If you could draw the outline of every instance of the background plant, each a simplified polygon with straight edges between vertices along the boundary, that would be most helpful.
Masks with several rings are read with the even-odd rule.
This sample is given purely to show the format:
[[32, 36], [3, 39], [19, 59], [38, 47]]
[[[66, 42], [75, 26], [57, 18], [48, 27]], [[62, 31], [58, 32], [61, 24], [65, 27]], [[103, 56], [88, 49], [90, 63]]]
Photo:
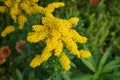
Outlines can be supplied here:
[[[119, 80], [120, 77], [119, 72], [120, 74], [119, 65], [119, 61], [120, 43], [119, 38], [120, 40], [119, 34], [120, 36], [120, 29], [119, 25], [120, 21], [119, 16], [120, 18], [119, 5], [119, 0], [114, 1], [112, 0], [99, 0], [99, 2], [97, 5], [93, 5], [87, 0], [53, 0], [45, 1], [43, 0], [38, 2], [39, 5], [45, 6], [50, 3], [56, 1], [61, 1], [65, 2], [66, 6], [55, 10], [54, 15], [59, 18], [68, 19], [74, 16], [79, 18], [80, 20], [79, 24], [73, 29], [76, 29], [80, 34], [88, 37], [88, 43], [84, 45], [85, 50], [86, 49], [85, 45], [88, 47], [91, 52], [93, 56], [88, 59], [78, 59], [73, 56], [70, 56], [71, 60], [71, 66], [72, 66], [71, 70], [66, 72], [62, 70], [61, 69], [58, 65], [60, 63], [56, 63], [58, 60], [53, 57], [54, 61], [50, 60], [44, 63], [41, 67], [34, 69], [30, 68], [29, 65], [30, 60], [32, 59], [35, 54], [41, 52], [45, 46], [44, 42], [40, 42], [34, 45], [28, 42], [25, 43], [25, 45], [20, 47], [23, 51], [23, 53], [19, 54], [15, 48], [17, 43], [22, 40], [26, 40], [27, 32], [31, 31], [30, 27], [28, 28], [27, 26], [32, 26], [32, 25], [41, 23], [41, 20], [40, 20], [43, 15], [35, 14], [31, 16], [27, 15], [25, 15], [29, 21], [24, 24], [26, 27], [22, 30], [17, 29], [17, 31], [10, 34], [4, 38], [0, 37], [0, 47], [7, 45], [10, 47], [11, 51], [11, 55], [7, 59], [7, 60], [4, 64], [0, 65], [0, 74], [1, 80], [25, 80], [23, 79], [30, 80], [43, 80], [47, 79], [52, 80], [56, 79], [57, 80], [63, 80], [61, 79], [68, 80]], [[18, 27], [18, 23], [17, 23], [13, 20], [12, 19], [8, 13], [0, 13], [0, 33], [2, 32], [4, 28], [8, 25], [14, 25]], [[56, 66], [60, 69], [57, 72], [55, 66]], [[108, 48], [111, 44], [113, 48]], [[70, 53], [67, 49], [66, 51], [65, 49], [66, 53]], [[2, 1], [1, 3], [0, 1], [0, 6], [3, 5]], [[78, 44], [80, 49], [82, 46]], [[47, 65], [52, 65], [50, 66]]]

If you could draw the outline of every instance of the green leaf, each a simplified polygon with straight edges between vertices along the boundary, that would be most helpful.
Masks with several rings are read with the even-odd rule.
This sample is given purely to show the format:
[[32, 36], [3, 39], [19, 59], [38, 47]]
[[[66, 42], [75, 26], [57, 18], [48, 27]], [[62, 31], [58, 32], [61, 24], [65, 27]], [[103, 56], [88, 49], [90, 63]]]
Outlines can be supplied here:
[[86, 59], [81, 58], [82, 62], [92, 71], [95, 72], [95, 68], [93, 64], [89, 61]]
[[120, 57], [118, 57], [118, 58], [110, 62], [104, 66], [105, 69], [118, 64], [120, 63]]
[[70, 63], [72, 67], [75, 67], [76, 69], [76, 65], [71, 61], [71, 63]]
[[[63, 72], [61, 71], [55, 71], [55, 73], [53, 73], [50, 75], [48, 79], [44, 79], [47, 80], [62, 80], [63, 78], [63, 74], [62, 76]], [[44, 76], [43, 75], [43, 77], [44, 77]]]
[[35, 71], [33, 69], [29, 74], [28, 80], [35, 80]]
[[110, 53], [112, 47], [110, 46], [106, 51], [102, 57], [100, 61], [100, 65], [99, 63], [98, 69], [101, 69], [105, 63]]
[[10, 78], [10, 79], [11, 80], [16, 80], [11, 77]]
[[69, 77], [68, 73], [64, 72], [63, 75], [63, 79], [66, 80], [70, 80], [70, 75]]
[[118, 72], [115, 71], [114, 74], [120, 76], [120, 71], [118, 70], [117, 69]]
[[84, 74], [80, 75], [76, 77], [72, 77], [71, 80], [92, 80], [93, 75], [87, 74]]
[[[94, 66], [95, 69], [95, 71], [97, 66], [94, 59], [93, 56], [90, 57], [86, 59]], [[89, 51], [89, 50], [85, 44], [83, 45], [85, 50]]]
[[109, 73], [105, 74], [101, 74], [100, 78], [103, 78], [100, 80], [120, 80], [120, 76], [112, 73]]
[[14, 59], [16, 61], [16, 65], [17, 65], [21, 64], [19, 63], [23, 61], [22, 60], [25, 58], [25, 54], [22, 54], [20, 55]]
[[89, 51], [88, 47], [84, 44], [83, 43], [83, 47], [84, 49]]
[[21, 72], [19, 71], [21, 70], [16, 69], [16, 72], [17, 80], [23, 80], [23, 77]]
[[106, 73], [111, 71], [120, 67], [120, 65], [112, 65], [108, 67], [103, 67], [102, 73]]
[[92, 55], [93, 59], [94, 57], [94, 61], [96, 65], [96, 67], [98, 67], [100, 60], [101, 55], [100, 50], [96, 47], [93, 54]]

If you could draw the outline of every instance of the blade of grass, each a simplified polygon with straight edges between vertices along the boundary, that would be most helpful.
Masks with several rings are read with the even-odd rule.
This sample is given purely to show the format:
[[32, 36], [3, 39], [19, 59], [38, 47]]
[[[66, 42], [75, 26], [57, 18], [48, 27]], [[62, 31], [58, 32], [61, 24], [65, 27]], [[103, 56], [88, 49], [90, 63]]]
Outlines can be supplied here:
[[19, 71], [21, 70], [16, 69], [17, 80], [23, 80], [23, 77], [21, 72]]
[[100, 61], [100, 65], [99, 63], [98, 69], [102, 69], [102, 68], [106, 61], [110, 53], [112, 46], [110, 46], [106, 51], [102, 57]]
[[105, 67], [103, 68], [102, 73], [107, 73], [114, 70], [115, 69], [119, 68], [120, 66], [120, 65], [111, 65], [113, 66]]
[[117, 59], [110, 62], [103, 67], [106, 68], [107, 68], [111, 66], [116, 65], [120, 63], [120, 57], [118, 58]]
[[91, 62], [86, 59], [81, 58], [82, 62], [92, 71], [95, 72], [96, 70], [94, 66]]
[[[94, 67], [96, 71], [97, 65], [97, 63], [96, 65], [95, 60], [93, 56], [90, 57], [86, 59], [94, 66]], [[84, 49], [89, 51], [89, 50], [85, 44], [83, 45]]]

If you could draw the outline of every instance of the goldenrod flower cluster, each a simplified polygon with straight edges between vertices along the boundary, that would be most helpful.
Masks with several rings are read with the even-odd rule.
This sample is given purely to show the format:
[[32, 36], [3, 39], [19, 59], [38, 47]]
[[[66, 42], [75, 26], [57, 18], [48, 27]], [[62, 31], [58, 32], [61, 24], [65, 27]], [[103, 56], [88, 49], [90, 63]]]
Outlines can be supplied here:
[[43, 11], [43, 7], [40, 6], [36, 3], [40, 0], [1, 0], [4, 4], [4, 6], [0, 6], [0, 12], [3, 12], [8, 11], [10, 14], [13, 20], [16, 20], [19, 15], [23, 13], [24, 10], [27, 14], [31, 15], [32, 14], [41, 13]]
[[14, 26], [10, 25], [11, 26], [7, 26], [1, 34], [2, 37], [4, 37], [8, 34], [14, 31], [15, 31], [15, 30]]
[[61, 53], [60, 60], [61, 64], [63, 69], [68, 70], [72, 67], [70, 67], [70, 62], [69, 58], [64, 54], [66, 53]]
[[19, 29], [23, 29], [25, 23], [28, 21], [26, 16], [24, 15], [27, 14], [31, 16], [32, 14], [36, 14], [44, 12], [43, 11], [43, 7], [40, 6], [36, 3], [40, 0], [0, 0], [1, 1], [5, 4], [1, 6], [0, 7], [0, 12], [2, 13], [6, 12], [10, 14], [11, 18], [15, 21], [17, 21], [19, 25]]
[[54, 55], [59, 58], [60, 61], [63, 69], [65, 70], [69, 70], [70, 68], [70, 60], [66, 54], [63, 50], [63, 46], [65, 46], [72, 52], [70, 53], [78, 57], [79, 58], [87, 58], [91, 56], [90, 52], [88, 51], [82, 50], [78, 50], [78, 46], [77, 46], [76, 42], [78, 42], [82, 44], [87, 42], [87, 38], [82, 36], [73, 29], [73, 26], [75, 23], [76, 25], [79, 20], [79, 19], [75, 17], [71, 18], [68, 20], [57, 18], [53, 16], [52, 12], [53, 12], [55, 8], [60, 8], [58, 7], [64, 6], [64, 3], [60, 2], [55, 2], [48, 5], [48, 6], [44, 8], [44, 11], [45, 17], [42, 18], [42, 24], [40, 25], [34, 25], [32, 26], [33, 32], [29, 32], [27, 38], [28, 41], [32, 43], [36, 43], [40, 41], [44, 41], [46, 43], [46, 47], [45, 47], [40, 55], [36, 55], [34, 59], [31, 61], [30, 66], [34, 68], [41, 65], [42, 63], [46, 61], [53, 55]]
[[19, 29], [23, 29], [24, 23], [27, 22], [27, 18], [23, 15], [19, 15], [21, 16], [18, 16], [18, 19]]
[[6, 11], [6, 7], [4, 6], [0, 6], [0, 12], [4, 13]]

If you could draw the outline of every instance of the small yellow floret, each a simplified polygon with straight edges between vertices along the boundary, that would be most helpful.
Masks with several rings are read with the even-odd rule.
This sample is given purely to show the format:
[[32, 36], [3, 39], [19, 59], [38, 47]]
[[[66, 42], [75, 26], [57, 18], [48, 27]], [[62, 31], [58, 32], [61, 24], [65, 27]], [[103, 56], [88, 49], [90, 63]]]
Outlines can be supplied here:
[[29, 0], [32, 2], [38, 2], [40, 0]]
[[22, 15], [18, 16], [18, 19], [19, 29], [23, 29], [24, 23], [27, 22], [27, 19], [24, 15], [20, 14]]
[[44, 12], [45, 10], [45, 14], [48, 13], [52, 13], [53, 12], [55, 8], [57, 8], [61, 7], [65, 5], [63, 2], [54, 2], [50, 4], [47, 4], [49, 5], [45, 8]]
[[40, 59], [41, 55], [36, 55], [36, 57], [30, 62], [30, 66], [33, 68], [34, 68], [40, 65]]
[[4, 13], [5, 12], [7, 8], [4, 6], [0, 6], [0, 12]]
[[44, 61], [48, 60], [51, 55], [51, 53], [49, 52], [44, 52], [40, 55], [36, 55], [34, 59], [30, 62], [30, 66], [33, 68], [34, 68], [41, 65]]
[[68, 21], [73, 24], [78, 23], [79, 19], [75, 17], [72, 18]]
[[62, 53], [60, 57], [60, 61], [63, 69], [67, 71], [70, 70], [71, 66], [70, 68], [70, 62], [69, 58], [64, 54], [66, 53]]
[[87, 58], [91, 56], [91, 53], [88, 51], [80, 50], [80, 56], [83, 58]]

